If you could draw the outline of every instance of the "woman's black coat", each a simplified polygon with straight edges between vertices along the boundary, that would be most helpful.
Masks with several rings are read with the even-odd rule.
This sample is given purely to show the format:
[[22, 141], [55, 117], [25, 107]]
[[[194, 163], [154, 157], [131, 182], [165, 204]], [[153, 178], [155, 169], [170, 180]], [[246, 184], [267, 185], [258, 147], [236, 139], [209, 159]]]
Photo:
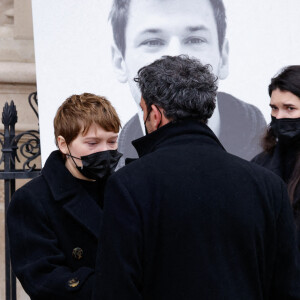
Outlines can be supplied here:
[[97, 245], [97, 239], [102, 219], [102, 209], [70, 173], [65, 166], [59, 151], [54, 151], [47, 160], [40, 176], [34, 179], [15, 192], [9, 207], [7, 220], [11, 251], [11, 259], [14, 272], [31, 298], [43, 300], [50, 299], [73, 299], [90, 299], [91, 295]]
[[[254, 157], [251, 161], [270, 170], [279, 176], [284, 179], [283, 172], [281, 164], [281, 159], [279, 151], [273, 151], [273, 153], [271, 153], [263, 152]], [[297, 227], [298, 247], [300, 251], [300, 212], [298, 211], [299, 212], [294, 211], [294, 216]], [[296, 189], [296, 193], [295, 198], [298, 199], [300, 198], [300, 188]], [[287, 180], [285, 180], [286, 182], [287, 184]]]

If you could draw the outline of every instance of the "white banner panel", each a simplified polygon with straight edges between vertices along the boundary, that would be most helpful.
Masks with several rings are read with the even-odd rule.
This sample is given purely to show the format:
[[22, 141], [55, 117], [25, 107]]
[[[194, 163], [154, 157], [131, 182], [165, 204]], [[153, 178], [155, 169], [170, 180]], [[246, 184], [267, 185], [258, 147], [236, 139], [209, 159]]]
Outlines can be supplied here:
[[[119, 61], [115, 51], [114, 62], [112, 58], [112, 48], [113, 42], [111, 25], [108, 19], [113, 0], [32, 0], [39, 108], [42, 155], [43, 163], [54, 148], [53, 118], [59, 105], [70, 95], [86, 92], [106, 96], [116, 108], [124, 126], [139, 110], [132, 96], [135, 90], [133, 86], [129, 89], [128, 84], [136, 68], [148, 63], [162, 54], [175, 55], [185, 53], [201, 58], [201, 49], [214, 38], [211, 26], [216, 27], [215, 20], [209, 17], [213, 12], [212, 3], [220, 1], [200, 0], [131, 0], [128, 13], [128, 23], [125, 28], [126, 49], [123, 59]], [[236, 1], [224, 0], [227, 18], [227, 28], [226, 37], [228, 41], [228, 60], [224, 63], [229, 67], [227, 75], [225, 70], [217, 70], [223, 62], [216, 59], [215, 72], [220, 77], [219, 90], [258, 107], [268, 122], [270, 118], [269, 99], [267, 88], [271, 78], [284, 66], [292, 64], [299, 64], [300, 34], [300, 19], [298, 15], [300, 8], [300, 0], [240, 0]], [[159, 31], [151, 31], [151, 36], [148, 40], [138, 41], [139, 30], [148, 27]], [[184, 36], [184, 29], [198, 27], [192, 38]], [[209, 27], [203, 38], [199, 38], [205, 26]], [[219, 108], [221, 123], [216, 122], [222, 127], [222, 104]], [[194, 25], [195, 15], [199, 10], [199, 20]], [[146, 60], [142, 60], [144, 53], [150, 53]], [[210, 58], [204, 57], [202, 61], [210, 63]], [[178, 17], [178, 9], [183, 14]], [[153, 37], [158, 32], [163, 35]], [[126, 76], [120, 71], [127, 71]], [[193, 47], [190, 52], [187, 47]], [[139, 95], [135, 96], [137, 103]], [[237, 125], [232, 125], [234, 130]], [[233, 114], [239, 115], [238, 111]], [[241, 125], [240, 131], [244, 130]], [[175, 18], [177, 22], [174, 26]]]

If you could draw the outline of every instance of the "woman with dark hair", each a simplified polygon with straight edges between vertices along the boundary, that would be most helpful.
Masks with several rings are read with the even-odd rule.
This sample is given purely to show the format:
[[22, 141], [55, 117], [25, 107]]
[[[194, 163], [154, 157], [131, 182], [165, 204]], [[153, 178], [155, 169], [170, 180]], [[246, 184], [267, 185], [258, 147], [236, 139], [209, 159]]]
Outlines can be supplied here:
[[262, 143], [264, 151], [255, 157], [252, 161], [269, 169], [280, 176], [287, 184], [288, 191], [293, 209], [296, 223], [298, 230], [298, 244], [300, 250], [300, 65], [293, 65], [285, 68], [275, 77], [271, 81], [269, 88], [269, 94], [271, 98], [270, 103], [272, 119]]

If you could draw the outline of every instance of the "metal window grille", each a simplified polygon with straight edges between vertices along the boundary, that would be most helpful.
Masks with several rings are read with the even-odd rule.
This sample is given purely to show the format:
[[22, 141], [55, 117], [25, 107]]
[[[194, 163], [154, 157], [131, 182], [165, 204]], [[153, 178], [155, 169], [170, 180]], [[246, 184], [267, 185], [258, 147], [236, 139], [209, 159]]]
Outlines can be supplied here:
[[[16, 300], [16, 278], [11, 268], [8, 236], [6, 222], [6, 217], [8, 206], [12, 196], [15, 191], [16, 184], [16, 179], [25, 179], [37, 177], [40, 173], [40, 169], [37, 169], [34, 160], [40, 156], [40, 144], [39, 131], [35, 130], [31, 130], [15, 135], [15, 125], [17, 122], [17, 109], [12, 100], [10, 104], [5, 103], [2, 114], [2, 122], [4, 125], [4, 133], [0, 133], [1, 152], [0, 165], [2, 169], [0, 172], [0, 180], [4, 180], [5, 231], [5, 269], [6, 291], [6, 300]], [[30, 94], [28, 98], [29, 104], [38, 118], [37, 106], [38, 104], [37, 92]], [[22, 168], [16, 169], [16, 161], [19, 162], [24, 161]]]

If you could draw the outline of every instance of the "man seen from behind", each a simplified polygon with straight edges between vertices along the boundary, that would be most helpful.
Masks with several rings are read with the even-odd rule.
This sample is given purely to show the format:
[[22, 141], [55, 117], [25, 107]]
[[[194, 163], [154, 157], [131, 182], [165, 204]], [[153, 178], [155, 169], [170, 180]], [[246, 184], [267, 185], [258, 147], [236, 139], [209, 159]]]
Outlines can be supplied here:
[[202, 65], [198, 60], [183, 56], [166, 56], [139, 70], [136, 80], [141, 90], [141, 104], [147, 135], [132, 142], [140, 158], [115, 173], [108, 181], [104, 206], [104, 217], [97, 263], [94, 299], [134, 300], [153, 299], [191, 300], [195, 299], [226, 300], [300, 299], [300, 281], [299, 254], [296, 247], [295, 230], [291, 209], [284, 184], [275, 174], [226, 152], [215, 135], [206, 124], [214, 110], [217, 90], [216, 79], [209, 65]]

